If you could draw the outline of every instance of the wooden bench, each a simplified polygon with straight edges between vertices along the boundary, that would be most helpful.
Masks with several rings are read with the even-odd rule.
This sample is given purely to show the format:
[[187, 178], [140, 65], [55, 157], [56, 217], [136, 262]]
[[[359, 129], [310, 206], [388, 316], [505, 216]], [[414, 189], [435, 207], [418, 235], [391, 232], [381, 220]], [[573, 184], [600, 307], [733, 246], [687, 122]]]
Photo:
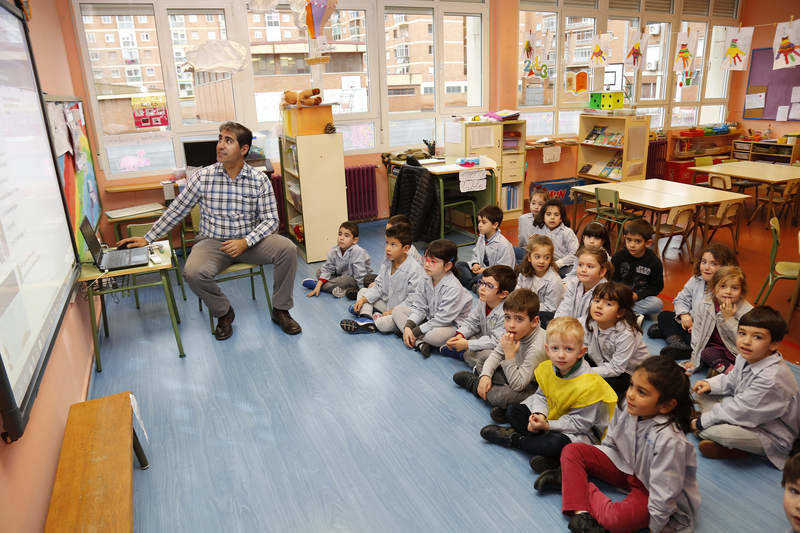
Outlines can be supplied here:
[[132, 447], [143, 470], [149, 466], [133, 427], [130, 391], [71, 405], [67, 422], [44, 532], [133, 532], [133, 463], [131, 455]]

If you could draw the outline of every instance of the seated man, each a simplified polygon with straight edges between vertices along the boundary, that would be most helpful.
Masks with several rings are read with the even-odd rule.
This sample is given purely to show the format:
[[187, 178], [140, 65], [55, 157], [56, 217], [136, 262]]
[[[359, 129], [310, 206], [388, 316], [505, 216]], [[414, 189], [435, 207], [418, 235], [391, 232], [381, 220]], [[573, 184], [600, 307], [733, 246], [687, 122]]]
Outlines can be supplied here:
[[185, 264], [184, 279], [218, 319], [215, 336], [220, 341], [232, 336], [233, 308], [215, 280], [215, 276], [235, 262], [275, 265], [273, 293], [274, 307], [272, 319], [287, 334], [301, 333], [301, 327], [288, 313], [293, 304], [293, 291], [297, 262], [296, 247], [290, 240], [275, 233], [280, 225], [275, 198], [270, 182], [265, 174], [252, 168], [244, 161], [252, 141], [252, 132], [240, 124], [231, 122], [221, 124], [217, 148], [217, 163], [203, 168], [190, 177], [186, 187], [171, 204], [144, 237], [132, 237], [121, 240], [117, 245], [126, 244], [133, 247], [145, 246], [167, 232], [187, 216], [194, 205], [200, 203], [201, 219], [197, 239]]

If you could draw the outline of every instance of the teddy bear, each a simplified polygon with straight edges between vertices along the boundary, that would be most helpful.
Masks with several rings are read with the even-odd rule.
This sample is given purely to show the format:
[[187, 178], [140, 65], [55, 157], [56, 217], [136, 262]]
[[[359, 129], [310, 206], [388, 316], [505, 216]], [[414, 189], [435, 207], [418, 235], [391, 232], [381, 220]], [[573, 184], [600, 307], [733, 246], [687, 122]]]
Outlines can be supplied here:
[[322, 101], [322, 97], [318, 96], [320, 93], [320, 89], [316, 88], [295, 92], [297, 91], [286, 90], [283, 94], [283, 101], [284, 105], [294, 105], [299, 103], [300, 105], [309, 106], [319, 105]]

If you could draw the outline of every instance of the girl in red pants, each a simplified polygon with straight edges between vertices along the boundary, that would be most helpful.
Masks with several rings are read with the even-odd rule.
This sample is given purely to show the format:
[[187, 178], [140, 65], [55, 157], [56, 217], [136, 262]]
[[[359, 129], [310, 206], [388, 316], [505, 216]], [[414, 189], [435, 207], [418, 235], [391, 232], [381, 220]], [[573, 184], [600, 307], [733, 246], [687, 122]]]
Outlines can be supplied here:
[[[688, 379], [681, 368], [667, 357], [652, 357], [645, 360], [633, 373], [624, 406], [617, 409], [602, 444], [594, 446], [581, 443], [568, 444], [562, 451], [562, 511], [571, 517], [568, 528], [574, 532], [632, 532], [645, 528], [654, 533], [692, 531], [700, 499], [696, 476], [696, 450], [684, 434], [689, 432], [692, 403]], [[590, 475], [630, 492], [623, 501], [614, 502], [587, 480]]]

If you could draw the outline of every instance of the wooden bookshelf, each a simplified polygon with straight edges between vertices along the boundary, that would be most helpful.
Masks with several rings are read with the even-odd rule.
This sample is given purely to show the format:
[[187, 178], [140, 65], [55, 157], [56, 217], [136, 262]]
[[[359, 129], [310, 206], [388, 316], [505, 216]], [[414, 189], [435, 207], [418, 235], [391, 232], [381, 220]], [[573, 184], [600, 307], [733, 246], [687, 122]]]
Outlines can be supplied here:
[[[649, 127], [649, 116], [581, 114], [579, 121], [577, 165], [576, 176], [595, 181], [614, 182], [645, 179], [646, 174]], [[605, 175], [606, 170], [610, 168], [610, 163], [616, 159], [620, 164], [613, 166], [620, 170], [611, 170], [610, 175]], [[602, 133], [595, 138], [593, 134], [602, 129]], [[587, 170], [587, 164], [592, 168]]]

